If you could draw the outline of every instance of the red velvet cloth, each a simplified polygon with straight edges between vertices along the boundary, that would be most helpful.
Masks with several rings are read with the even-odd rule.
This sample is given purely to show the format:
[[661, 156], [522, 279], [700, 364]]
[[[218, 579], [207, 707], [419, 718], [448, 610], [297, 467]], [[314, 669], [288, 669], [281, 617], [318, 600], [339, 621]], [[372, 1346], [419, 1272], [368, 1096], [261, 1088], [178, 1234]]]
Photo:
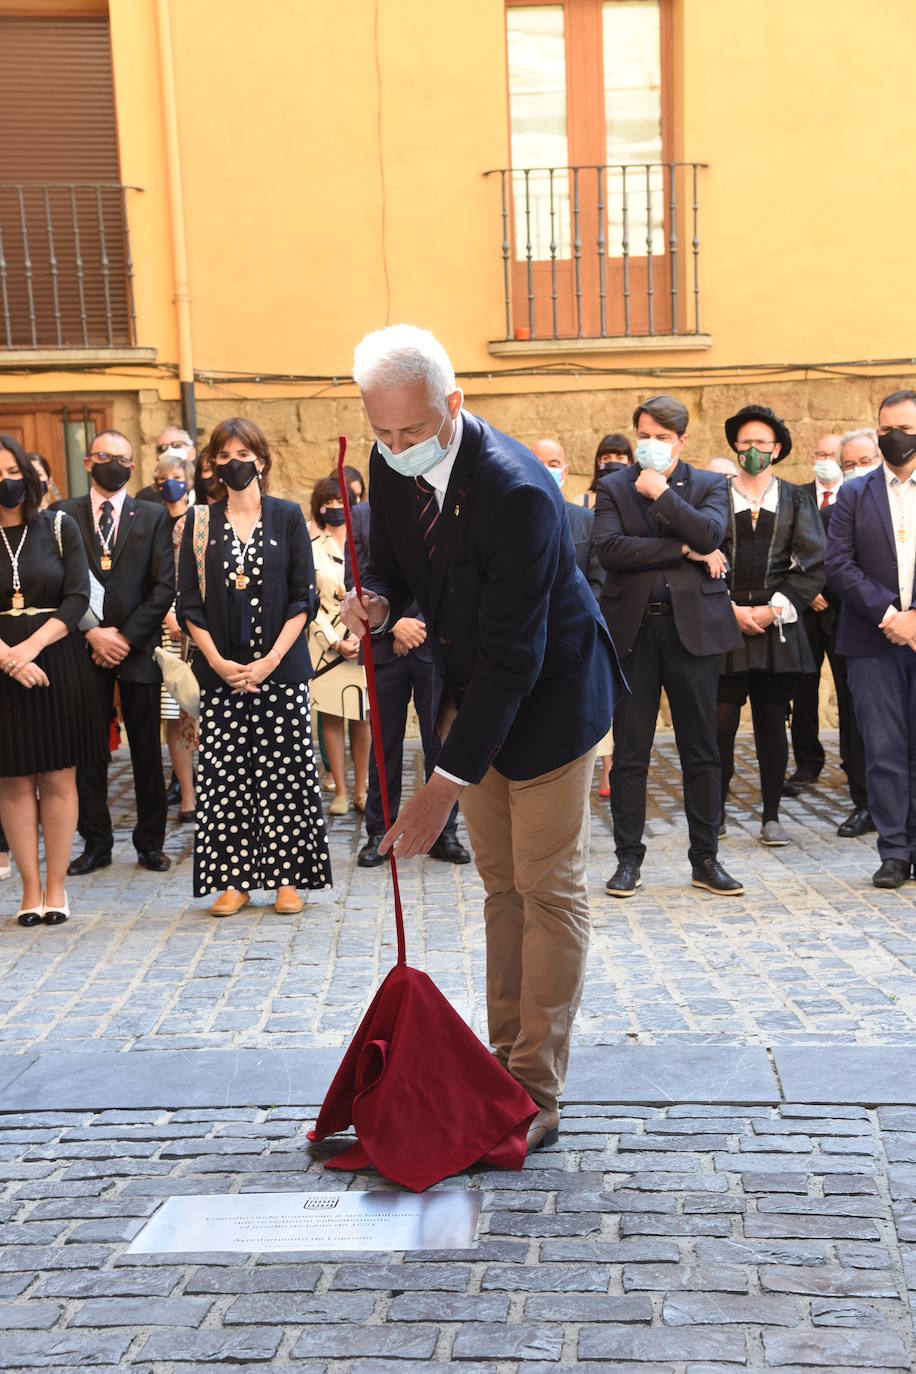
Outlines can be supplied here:
[[[327, 1163], [326, 1168], [357, 1171], [370, 1165], [399, 1186], [418, 1192], [476, 1163], [519, 1170], [525, 1158], [527, 1129], [538, 1109], [532, 1098], [486, 1049], [426, 974], [407, 965], [404, 927], [394, 851], [389, 851], [399, 960], [382, 983], [355, 1036], [328, 1091], [310, 1139], [317, 1142], [354, 1125], [358, 1143]], [[371, 724], [386, 828], [391, 827], [371, 641], [367, 635], [363, 641]], [[338, 476], [343, 500], [355, 591], [362, 594], [352, 530], [345, 468], [346, 438], [340, 436]]]
[[401, 1187], [417, 1192], [478, 1162], [495, 1168], [520, 1169], [524, 1160], [527, 1129], [538, 1108], [528, 1094], [491, 1055], [426, 974], [405, 965], [396, 965], [386, 977], [364, 1018], [331, 1085], [310, 1138], [317, 1141], [355, 1125], [358, 1143], [326, 1164], [329, 1169], [357, 1170], [370, 1165]]

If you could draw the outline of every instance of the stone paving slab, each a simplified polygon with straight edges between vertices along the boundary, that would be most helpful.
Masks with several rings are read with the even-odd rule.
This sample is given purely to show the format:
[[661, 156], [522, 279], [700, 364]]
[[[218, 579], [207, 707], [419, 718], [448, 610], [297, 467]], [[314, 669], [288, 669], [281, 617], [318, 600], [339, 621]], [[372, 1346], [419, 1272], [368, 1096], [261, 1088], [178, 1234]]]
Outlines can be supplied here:
[[778, 1045], [773, 1047], [773, 1057], [784, 1091], [788, 1097], [816, 1103], [847, 1103], [916, 1105], [916, 1055], [908, 1048], [884, 1046], [850, 1046], [841, 1048]]
[[[617, 1103], [569, 1107], [558, 1145], [529, 1158], [522, 1172], [472, 1171], [439, 1186], [483, 1191], [478, 1244], [462, 1252], [128, 1255], [129, 1235], [114, 1228], [86, 1243], [84, 1228], [131, 1221], [130, 1235], [164, 1198], [187, 1191], [221, 1194], [249, 1187], [283, 1191], [387, 1188], [376, 1175], [328, 1174], [305, 1138], [310, 1113], [287, 1107], [0, 1113], [0, 1159], [45, 1172], [7, 1175], [0, 1181], [0, 1368], [7, 1374], [88, 1368], [150, 1374], [293, 1370], [301, 1374], [432, 1374], [447, 1367], [465, 1374], [537, 1374], [614, 1369], [619, 1374], [725, 1374], [738, 1370], [883, 1374], [915, 1367], [916, 1169], [893, 1158], [916, 1157], [916, 1113], [908, 1109], [775, 1105], [674, 1104], [654, 1107]], [[767, 1168], [746, 1168], [759, 1140], [767, 1141]], [[564, 1216], [576, 1222], [571, 1234], [557, 1233]], [[157, 1171], [138, 1176], [138, 1157]]]

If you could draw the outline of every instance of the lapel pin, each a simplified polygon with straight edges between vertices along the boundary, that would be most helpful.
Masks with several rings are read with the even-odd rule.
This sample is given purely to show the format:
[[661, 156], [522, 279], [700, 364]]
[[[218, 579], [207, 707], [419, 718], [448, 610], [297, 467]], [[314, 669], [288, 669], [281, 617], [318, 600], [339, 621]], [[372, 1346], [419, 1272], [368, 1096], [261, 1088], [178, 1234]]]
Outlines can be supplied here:
[[460, 513], [460, 505], [456, 504], [454, 509], [454, 513], [455, 517], [458, 517]]

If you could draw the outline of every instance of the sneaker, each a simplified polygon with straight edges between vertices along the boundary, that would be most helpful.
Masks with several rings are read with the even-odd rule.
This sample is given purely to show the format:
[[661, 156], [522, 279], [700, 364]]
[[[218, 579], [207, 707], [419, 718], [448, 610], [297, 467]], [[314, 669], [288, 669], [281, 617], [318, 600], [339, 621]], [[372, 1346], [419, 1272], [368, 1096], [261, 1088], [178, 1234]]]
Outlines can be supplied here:
[[763, 824], [760, 833], [760, 840], [765, 846], [774, 847], [782, 847], [789, 843], [788, 836], [778, 821], [772, 820]]
[[692, 874], [692, 885], [706, 890], [718, 895], [740, 895], [745, 891], [742, 884], [731, 877], [715, 858], [708, 858], [700, 865], [694, 868]]
[[606, 890], [608, 894], [618, 898], [628, 898], [635, 895], [636, 889], [641, 885], [640, 870], [639, 866], [630, 860], [623, 860], [618, 863], [616, 871], [606, 883]]

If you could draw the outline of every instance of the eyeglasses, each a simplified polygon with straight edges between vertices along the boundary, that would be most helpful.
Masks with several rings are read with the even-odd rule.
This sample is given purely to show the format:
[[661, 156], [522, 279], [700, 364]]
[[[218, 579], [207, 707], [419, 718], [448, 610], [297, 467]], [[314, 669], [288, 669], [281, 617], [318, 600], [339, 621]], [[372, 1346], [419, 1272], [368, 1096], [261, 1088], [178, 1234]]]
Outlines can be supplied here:
[[770, 453], [776, 448], [776, 441], [767, 442], [759, 441], [742, 441], [736, 444], [736, 451], [740, 453], [747, 453], [752, 447], [761, 453]]
[[814, 450], [814, 458], [820, 460], [828, 460], [835, 459], [835, 453], [821, 450]]
[[101, 451], [93, 451], [88, 456], [93, 463], [99, 462], [116, 461], [121, 465], [125, 467], [130, 467], [134, 464], [132, 457]]
[[155, 451], [158, 457], [172, 449], [178, 448], [185, 449], [191, 447], [190, 442], [183, 440], [175, 440], [168, 443], [155, 445]]
[[857, 460], [847, 460], [842, 463], [842, 468], [844, 472], [850, 471], [860, 467], [871, 467], [880, 461], [880, 454], [877, 452], [871, 455], [863, 457]]

